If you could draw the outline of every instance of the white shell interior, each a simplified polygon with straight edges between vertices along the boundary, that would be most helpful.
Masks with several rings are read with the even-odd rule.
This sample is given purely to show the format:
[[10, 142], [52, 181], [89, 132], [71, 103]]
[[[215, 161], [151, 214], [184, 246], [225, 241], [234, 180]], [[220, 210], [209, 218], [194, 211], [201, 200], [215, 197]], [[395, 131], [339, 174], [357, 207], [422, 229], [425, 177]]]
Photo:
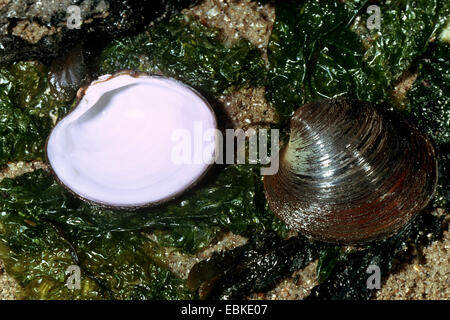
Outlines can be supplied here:
[[202, 136], [194, 135], [194, 128], [200, 124], [203, 131], [217, 129], [214, 113], [202, 97], [190, 88], [175, 80], [154, 76], [145, 76], [133, 77], [125, 73], [111, 78], [104, 77], [90, 85], [81, 101], [75, 109], [58, 123], [50, 135], [47, 146], [47, 155], [50, 165], [61, 182], [74, 192], [87, 200], [111, 206], [129, 207], [145, 205], [162, 201], [174, 196], [186, 189], [202, 176], [214, 159], [214, 148], [210, 149], [210, 161], [201, 161], [201, 163], [175, 163], [172, 158], [173, 149], [178, 142], [173, 139], [174, 130], [193, 134], [187, 141], [207, 145]]

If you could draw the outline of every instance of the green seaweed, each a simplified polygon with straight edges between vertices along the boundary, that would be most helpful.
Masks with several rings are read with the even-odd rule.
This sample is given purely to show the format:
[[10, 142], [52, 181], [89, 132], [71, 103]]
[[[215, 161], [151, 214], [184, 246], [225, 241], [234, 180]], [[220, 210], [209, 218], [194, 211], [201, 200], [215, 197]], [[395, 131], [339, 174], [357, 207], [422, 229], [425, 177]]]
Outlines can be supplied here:
[[[13, 179], [4, 179], [0, 184], [0, 218], [0, 238], [4, 244], [0, 256], [6, 258], [8, 271], [24, 285], [29, 298], [41, 294], [48, 298], [116, 298], [120, 299], [137, 298], [165, 299], [187, 297], [182, 282], [175, 279], [167, 269], [161, 269], [158, 265], [164, 264], [164, 259], [158, 257], [158, 250], [153, 247], [158, 245], [141, 234], [142, 230], [156, 230], [159, 245], [173, 246], [192, 253], [209, 244], [220, 229], [227, 228], [236, 233], [249, 236], [255, 232], [277, 230], [281, 235], [287, 229], [263, 204], [254, 204], [261, 199], [260, 178], [252, 166], [230, 166], [223, 169], [214, 181], [185, 196], [180, 200], [163, 208], [142, 210], [133, 213], [119, 212], [99, 208], [88, 204], [76, 198], [57, 183], [51, 174], [41, 169]], [[68, 266], [75, 263], [80, 265], [83, 271], [93, 277], [86, 279], [84, 294], [75, 294], [65, 289], [63, 273]], [[43, 283], [50, 288], [42, 291]]]
[[0, 255], [9, 274], [13, 276], [20, 285], [18, 298], [29, 299], [71, 299], [84, 298], [97, 299], [103, 296], [96, 282], [87, 277], [81, 277], [81, 290], [70, 290], [65, 286], [66, 278], [65, 272], [69, 266], [76, 264], [72, 257], [70, 247], [48, 223], [37, 223], [13, 212], [1, 211], [0, 218]]
[[268, 75], [267, 97], [277, 108], [282, 115], [288, 116], [301, 105], [320, 97], [332, 97], [342, 95], [352, 96], [355, 86], [354, 73], [362, 64], [363, 47], [358, 37], [350, 29], [350, 25], [359, 9], [357, 5], [348, 6], [333, 0], [321, 1], [312, 0], [298, 4], [292, 1], [279, 3], [276, 7], [276, 19], [268, 46], [268, 56], [270, 64]]
[[180, 248], [187, 252], [192, 253], [207, 245], [221, 228], [227, 228], [235, 233], [247, 236], [256, 231], [271, 230], [284, 234], [286, 228], [270, 211], [264, 200], [261, 178], [258, 174], [257, 167], [249, 165], [236, 165], [223, 168], [209, 183], [193, 191], [175, 202], [160, 208], [144, 209], [134, 212], [119, 212], [94, 206], [75, 198], [55, 181], [52, 175], [43, 170], [38, 170], [13, 179], [6, 179], [0, 183], [0, 190], [4, 196], [0, 204], [0, 209], [6, 212], [15, 212], [35, 221], [45, 220], [77, 228], [95, 235], [103, 235], [113, 232], [130, 232], [142, 230], [159, 230], [157, 234], [162, 244]]
[[198, 21], [180, 15], [156, 25], [146, 32], [133, 37], [127, 37], [113, 41], [102, 53], [99, 63], [101, 72], [112, 72], [122, 69], [133, 69], [153, 73], [159, 73], [182, 80], [204, 93], [215, 97], [219, 97], [240, 86], [256, 86], [265, 84], [266, 70], [259, 50], [249, 42], [243, 39], [232, 45], [227, 46], [221, 41], [217, 30], [205, 27]]
[[371, 32], [372, 42], [365, 54], [362, 81], [358, 90], [358, 95], [362, 99], [374, 102], [389, 98], [387, 91], [392, 85], [411, 65], [414, 60], [426, 51], [430, 39], [434, 37], [438, 29], [448, 17], [448, 5], [445, 0], [398, 0], [392, 1], [388, 0], [381, 8], [381, 29]]
[[277, 4], [276, 11], [277, 17], [269, 43], [269, 63], [267, 97], [277, 108], [281, 115], [288, 116], [297, 108], [303, 104], [314, 100], [344, 95], [348, 97], [374, 102], [390, 101], [389, 92], [396, 80], [411, 66], [412, 62], [426, 51], [429, 42], [448, 17], [448, 5], [443, 1], [414, 0], [386, 1], [381, 8], [381, 30], [370, 31], [364, 26], [368, 16], [364, 10], [368, 5], [367, 1], [352, 1], [341, 3], [334, 1], [320, 1], [310, 0], [299, 4], [294, 2], [284, 2]]
[[[27, 219], [27, 214], [11, 210], [6, 211], [2, 210], [0, 217], [0, 256], [4, 261], [7, 271], [17, 280], [21, 287], [18, 297], [25, 299], [180, 299], [193, 298], [185, 286], [184, 282], [173, 275], [165, 268], [159, 266], [153, 257], [152, 242], [137, 232], [124, 234], [114, 233], [96, 236], [73, 228], [62, 227], [45, 220], [34, 221]], [[66, 272], [68, 266], [78, 265], [81, 269], [80, 289], [70, 289], [65, 285], [68, 278]]]
[[28, 62], [18, 62], [13, 64], [9, 67], [0, 69], [0, 167], [11, 161], [26, 161], [43, 158], [43, 148], [48, 134], [55, 120], [64, 113], [65, 101], [58, 101], [49, 94], [46, 69], [43, 65], [37, 62], [32, 61]]

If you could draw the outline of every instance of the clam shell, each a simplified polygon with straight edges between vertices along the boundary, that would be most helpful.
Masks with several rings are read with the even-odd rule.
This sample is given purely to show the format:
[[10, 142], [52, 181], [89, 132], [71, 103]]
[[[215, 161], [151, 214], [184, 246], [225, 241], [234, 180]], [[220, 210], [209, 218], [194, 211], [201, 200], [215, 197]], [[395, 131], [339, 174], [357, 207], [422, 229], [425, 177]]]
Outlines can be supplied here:
[[[96, 205], [113, 209], [134, 210], [144, 207], [153, 207], [169, 202], [195, 186], [211, 170], [215, 157], [215, 148], [211, 149], [211, 142], [203, 141], [203, 132], [217, 129], [217, 121], [214, 111], [206, 99], [194, 89], [177, 80], [167, 77], [128, 70], [102, 76], [87, 86], [79, 89], [77, 95], [78, 103], [72, 111], [58, 122], [49, 135], [46, 146], [46, 158], [50, 168], [60, 184], [82, 200]], [[201, 147], [203, 158], [198, 161], [194, 159], [182, 159], [173, 151], [181, 144], [190, 147], [193, 143]], [[186, 140], [178, 139], [181, 135], [190, 138]]]
[[264, 177], [264, 184], [269, 205], [276, 215], [291, 228], [318, 240], [346, 244], [361, 244], [372, 240], [385, 238], [397, 232], [408, 224], [411, 219], [427, 205], [435, 190], [437, 179], [437, 163], [433, 147], [429, 141], [404, 119], [367, 102], [338, 98], [309, 103], [299, 108], [291, 118], [291, 133], [289, 142], [279, 153], [280, 168], [277, 174]]

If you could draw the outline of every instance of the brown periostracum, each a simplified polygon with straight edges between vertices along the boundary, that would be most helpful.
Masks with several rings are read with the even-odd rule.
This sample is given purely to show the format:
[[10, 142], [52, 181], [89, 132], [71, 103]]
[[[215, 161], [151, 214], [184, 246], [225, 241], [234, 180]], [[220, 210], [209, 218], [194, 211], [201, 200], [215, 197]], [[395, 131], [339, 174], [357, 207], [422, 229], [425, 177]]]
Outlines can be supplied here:
[[315, 239], [344, 244], [361, 244], [373, 240], [389, 237], [407, 225], [410, 220], [427, 205], [433, 194], [437, 183], [437, 163], [433, 147], [427, 139], [405, 120], [370, 103], [342, 98], [336, 98], [306, 104], [297, 110], [291, 120], [291, 133], [289, 142], [279, 153], [280, 168], [277, 174], [263, 177], [267, 200], [273, 212], [291, 228]]

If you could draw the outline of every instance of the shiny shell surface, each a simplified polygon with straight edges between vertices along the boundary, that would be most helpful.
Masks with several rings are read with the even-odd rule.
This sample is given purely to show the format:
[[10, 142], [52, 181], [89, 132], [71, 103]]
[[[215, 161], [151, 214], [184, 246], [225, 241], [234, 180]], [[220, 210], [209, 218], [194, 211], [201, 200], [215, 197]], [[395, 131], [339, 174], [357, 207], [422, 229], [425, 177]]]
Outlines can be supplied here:
[[437, 179], [437, 163], [433, 147], [427, 139], [405, 120], [370, 103], [342, 98], [338, 98], [309, 103], [299, 108], [292, 117], [290, 140], [279, 153], [280, 168], [277, 174], [263, 177], [268, 202], [275, 214], [291, 228], [318, 240], [346, 244], [361, 244], [372, 240], [385, 238], [399, 231], [419, 212], [427, 205], [435, 190]]

